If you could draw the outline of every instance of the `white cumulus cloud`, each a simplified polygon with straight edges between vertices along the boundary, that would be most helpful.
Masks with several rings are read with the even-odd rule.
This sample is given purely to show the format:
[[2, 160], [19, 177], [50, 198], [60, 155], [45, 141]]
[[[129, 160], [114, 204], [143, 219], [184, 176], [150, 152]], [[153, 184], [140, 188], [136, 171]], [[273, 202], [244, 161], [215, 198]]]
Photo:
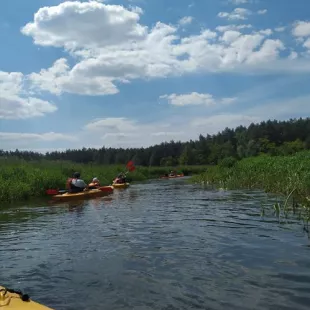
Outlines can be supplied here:
[[117, 45], [126, 42], [138, 41], [145, 38], [147, 34], [147, 29], [138, 23], [140, 17], [141, 11], [137, 10], [131, 11], [119, 5], [108, 5], [94, 1], [87, 2], [71, 1], [66, 1], [57, 6], [40, 8], [34, 15], [34, 21], [27, 24], [22, 28], [22, 33], [29, 36], [33, 37], [35, 44], [46, 46], [53, 46], [64, 47], [69, 50], [73, 50], [81, 48], [103, 47]]
[[[67, 1], [58, 5], [41, 8], [34, 16], [34, 20], [23, 27], [22, 32], [26, 35], [31, 36], [37, 45], [60, 47], [73, 56], [74, 62], [69, 62], [65, 57], [57, 60], [50, 67], [31, 74], [27, 77], [35, 90], [44, 90], [58, 95], [64, 93], [87, 95], [112, 95], [119, 92], [119, 88], [122, 83], [129, 83], [135, 79], [143, 79], [162, 78], [187, 74], [211, 72], [230, 72], [234, 71], [246, 73], [263, 72], [282, 69], [290, 70], [293, 66], [281, 66], [276, 64], [280, 57], [280, 52], [286, 48], [282, 40], [268, 38], [272, 33], [272, 29], [252, 30], [252, 25], [233, 25], [219, 26], [214, 29], [202, 29], [200, 33], [184, 36], [180, 36], [179, 25], [172, 25], [158, 22], [151, 28], [140, 23], [140, 16], [143, 12], [137, 8], [128, 9], [123, 6], [91, 1], [87, 2]], [[234, 20], [245, 19], [253, 13], [249, 10], [241, 8], [236, 8], [231, 13], [219, 14], [223, 17]], [[191, 17], [187, 16], [181, 23], [187, 23], [191, 22]], [[294, 66], [303, 70], [304, 66]]]
[[24, 77], [22, 73], [18, 72], [11, 72], [11, 73], [0, 71], [0, 119], [25, 119], [33, 117], [42, 116], [48, 113], [56, 112], [57, 108], [56, 106], [44, 100], [34, 97], [30, 96], [26, 91], [24, 87]]
[[299, 37], [305, 37], [310, 36], [310, 22], [300, 21], [296, 21], [293, 28], [292, 32], [294, 36]]

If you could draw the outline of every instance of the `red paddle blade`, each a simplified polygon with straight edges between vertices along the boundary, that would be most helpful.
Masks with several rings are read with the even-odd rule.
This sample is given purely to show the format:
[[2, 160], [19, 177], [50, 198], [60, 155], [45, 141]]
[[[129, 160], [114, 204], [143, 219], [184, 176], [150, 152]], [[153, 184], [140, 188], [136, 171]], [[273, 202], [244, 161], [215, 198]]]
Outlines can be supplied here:
[[57, 195], [58, 194], [58, 190], [54, 189], [48, 189], [46, 192], [47, 195]]
[[134, 166], [134, 165], [133, 161], [129, 161], [126, 166], [127, 169], [128, 167], [128, 169], [133, 166]]
[[131, 172], [135, 170], [136, 169], [135, 166], [130, 166], [132, 167], [128, 167], [128, 170]]

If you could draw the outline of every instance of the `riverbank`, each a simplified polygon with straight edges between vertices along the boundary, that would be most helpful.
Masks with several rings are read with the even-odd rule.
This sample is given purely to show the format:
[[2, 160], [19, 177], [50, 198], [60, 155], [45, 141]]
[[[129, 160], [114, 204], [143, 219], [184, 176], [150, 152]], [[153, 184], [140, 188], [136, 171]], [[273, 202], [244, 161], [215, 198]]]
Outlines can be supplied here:
[[283, 197], [283, 202], [274, 205], [274, 209], [277, 214], [283, 211], [285, 216], [290, 209], [295, 213], [298, 205], [304, 218], [308, 224], [310, 217], [310, 151], [303, 151], [291, 156], [270, 156], [264, 155], [248, 158], [232, 163], [231, 167], [225, 166], [224, 162], [216, 166], [209, 167], [207, 172], [193, 177], [191, 182], [209, 185], [214, 185], [221, 188], [228, 189], [261, 189], [268, 193], [273, 193]]
[[247, 158], [236, 162], [230, 167], [226, 167], [222, 165], [213, 166], [208, 168], [207, 172], [197, 175], [192, 178], [192, 182], [199, 183], [203, 182], [207, 184], [214, 184], [223, 188], [232, 189], [256, 188], [277, 194], [281, 194], [288, 195], [292, 190], [300, 196], [305, 197], [310, 195], [310, 151], [303, 151], [291, 156], [271, 156], [263, 155], [256, 157]]
[[[45, 195], [46, 189], [53, 188], [57, 188], [64, 189], [67, 178], [71, 176], [73, 172], [78, 171], [81, 173], [81, 178], [90, 183], [93, 177], [98, 177], [103, 185], [110, 185], [112, 181], [118, 173], [125, 171], [125, 165], [113, 165], [79, 164], [71, 162], [49, 161], [45, 160], [37, 161], [27, 161], [21, 160], [0, 158], [0, 202], [8, 202], [26, 200], [32, 197], [40, 197]], [[130, 181], [141, 181], [153, 178], [157, 178], [161, 175], [167, 173], [171, 170], [175, 170], [179, 173], [183, 172], [186, 175], [197, 174], [206, 170], [206, 166], [190, 166], [168, 167], [143, 167], [137, 166], [135, 171], [128, 174]]]

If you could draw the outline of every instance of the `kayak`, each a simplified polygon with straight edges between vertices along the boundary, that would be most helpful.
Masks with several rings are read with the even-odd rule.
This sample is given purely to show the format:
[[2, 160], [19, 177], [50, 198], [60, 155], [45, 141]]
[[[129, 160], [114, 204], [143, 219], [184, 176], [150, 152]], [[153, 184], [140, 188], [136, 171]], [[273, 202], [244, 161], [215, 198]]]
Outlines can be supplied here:
[[22, 295], [22, 293], [17, 291], [9, 290], [4, 287], [0, 286], [0, 308], [2, 309], [23, 310], [52, 310], [52, 308], [47, 307], [36, 302], [31, 300], [28, 295]]
[[123, 183], [119, 184], [112, 184], [113, 188], [125, 188], [129, 187], [130, 183]]
[[113, 186], [102, 186], [98, 188], [100, 190], [106, 193], [112, 193], [114, 189]]
[[169, 176], [162, 176], [159, 178], [164, 179], [170, 179], [184, 177], [184, 174], [177, 174], [179, 175]]
[[[90, 190], [76, 193], [69, 193], [67, 192], [63, 194], [60, 194], [52, 196], [52, 199], [56, 201], [64, 201], [79, 200], [93, 198], [104, 196], [107, 193], [105, 190], [95, 189]], [[109, 194], [111, 191], [108, 192]]]

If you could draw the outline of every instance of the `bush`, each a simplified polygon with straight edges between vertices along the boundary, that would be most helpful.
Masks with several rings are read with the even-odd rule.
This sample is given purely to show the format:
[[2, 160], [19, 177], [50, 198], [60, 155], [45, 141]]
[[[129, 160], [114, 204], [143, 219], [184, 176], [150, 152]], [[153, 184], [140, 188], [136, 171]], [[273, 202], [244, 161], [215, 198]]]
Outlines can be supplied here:
[[230, 168], [234, 166], [237, 161], [234, 157], [227, 157], [223, 159], [219, 162], [219, 166], [223, 168]]

